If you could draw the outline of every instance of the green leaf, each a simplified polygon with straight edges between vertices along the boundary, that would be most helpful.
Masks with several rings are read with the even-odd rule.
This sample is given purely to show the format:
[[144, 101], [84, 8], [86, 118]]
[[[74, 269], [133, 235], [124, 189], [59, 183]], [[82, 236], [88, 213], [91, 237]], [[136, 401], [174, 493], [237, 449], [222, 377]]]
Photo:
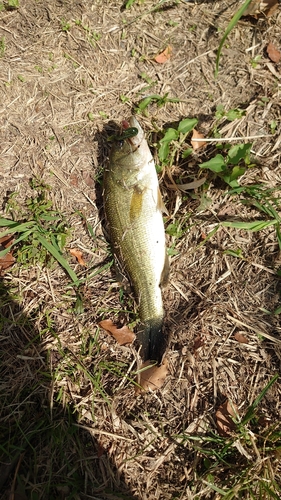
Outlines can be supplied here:
[[8, 0], [8, 5], [9, 9], [15, 9], [19, 8], [19, 1], [17, 0]]
[[234, 166], [231, 172], [227, 172], [223, 173], [223, 177], [224, 181], [232, 187], [238, 187], [239, 185], [239, 183], [237, 181], [237, 179], [243, 175], [245, 173], [246, 169], [245, 167]]
[[136, 0], [128, 0], [126, 3], [125, 8], [127, 9], [131, 7], [135, 1]]
[[207, 168], [212, 171], [216, 173], [219, 173], [225, 171], [226, 167], [227, 168], [223, 157], [221, 154], [217, 154], [215, 157], [210, 160], [199, 165], [200, 168]]
[[164, 136], [160, 141], [160, 143], [167, 142], [172, 142], [170, 141], [174, 140], [178, 139], [179, 134], [177, 130], [173, 128], [168, 128]]
[[186, 118], [179, 123], [178, 128], [178, 132], [185, 134], [192, 130], [197, 124], [198, 122], [199, 121], [195, 118], [190, 119]]
[[148, 96], [140, 101], [138, 105], [138, 109], [142, 110], [142, 111], [147, 108], [149, 104], [153, 101], [157, 101], [161, 99], [162, 99], [160, 95], [156, 94], [151, 94], [153, 95]]
[[240, 118], [245, 115], [245, 111], [240, 109], [232, 109], [228, 111], [225, 116], [229, 121], [233, 121]]
[[163, 138], [159, 141], [160, 145], [160, 147], [158, 153], [159, 159], [164, 162], [167, 158], [169, 153], [169, 145], [171, 141], [176, 140], [178, 139], [179, 133], [176, 129], [170, 128], [168, 128]]
[[245, 159], [249, 154], [252, 146], [252, 144], [247, 143], [249, 144], [238, 144], [234, 146], [232, 146], [228, 152], [226, 163], [230, 163], [236, 165], [238, 164], [241, 159]]
[[222, 104], [219, 104], [218, 106], [217, 104], [216, 111], [215, 115], [217, 119], [220, 119], [225, 116], [225, 112], [224, 107]]
[[191, 148], [187, 148], [187, 149], [183, 151], [182, 156], [183, 159], [187, 158], [191, 154], [193, 153], [193, 149]]

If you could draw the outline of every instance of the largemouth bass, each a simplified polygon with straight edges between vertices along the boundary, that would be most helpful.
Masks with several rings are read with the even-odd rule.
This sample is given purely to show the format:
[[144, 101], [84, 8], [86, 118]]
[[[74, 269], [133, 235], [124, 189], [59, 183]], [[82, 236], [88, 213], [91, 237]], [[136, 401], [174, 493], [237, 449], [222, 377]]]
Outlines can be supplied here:
[[135, 117], [131, 117], [129, 122], [123, 122], [123, 133], [113, 144], [110, 155], [109, 164], [105, 170], [104, 179], [104, 202], [106, 217], [109, 224], [111, 240], [116, 261], [122, 265], [132, 284], [139, 307], [139, 314], [141, 322], [141, 327], [137, 337], [141, 345], [141, 353], [144, 360], [154, 360], [160, 363], [166, 347], [166, 341], [162, 330], [164, 314], [161, 289], [161, 285], [167, 281], [168, 275], [168, 260], [166, 251], [164, 227], [162, 213], [165, 209], [160, 193], [157, 175], [153, 159], [142, 129]]

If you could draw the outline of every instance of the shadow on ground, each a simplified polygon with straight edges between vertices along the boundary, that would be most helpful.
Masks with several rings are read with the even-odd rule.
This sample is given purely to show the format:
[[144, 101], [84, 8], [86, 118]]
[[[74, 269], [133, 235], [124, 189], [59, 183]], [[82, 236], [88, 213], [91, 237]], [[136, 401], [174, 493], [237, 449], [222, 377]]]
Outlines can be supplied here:
[[110, 499], [121, 498], [138, 500], [128, 490], [115, 465], [99, 442], [99, 437], [95, 438], [86, 430], [78, 426], [76, 416], [70, 404], [63, 404], [54, 392], [53, 387], [55, 374], [52, 367], [61, 353], [49, 350], [42, 339], [43, 333], [35, 328], [36, 318], [25, 313], [2, 279], [0, 286], [1, 361], [0, 459], [0, 500], [79, 499]]

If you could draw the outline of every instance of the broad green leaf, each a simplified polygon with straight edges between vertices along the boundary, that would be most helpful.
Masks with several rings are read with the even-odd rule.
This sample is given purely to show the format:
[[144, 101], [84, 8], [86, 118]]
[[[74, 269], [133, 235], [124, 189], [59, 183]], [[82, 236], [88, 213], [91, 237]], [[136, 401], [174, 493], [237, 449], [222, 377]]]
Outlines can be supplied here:
[[232, 109], [228, 111], [225, 116], [229, 121], [233, 121], [240, 118], [245, 115], [245, 111], [240, 109]]
[[197, 124], [198, 122], [199, 121], [195, 118], [190, 119], [186, 118], [179, 123], [178, 127], [178, 131], [181, 133], [185, 134], [192, 130]]
[[161, 145], [164, 142], [170, 142], [173, 140], [174, 140], [178, 139], [179, 135], [178, 131], [176, 129], [172, 128], [168, 128], [164, 136], [160, 141]]
[[8, 0], [8, 7], [11, 9], [15, 9], [19, 8], [19, 1], [17, 0]]
[[163, 98], [160, 95], [156, 94], [152, 94], [152, 95], [145, 97], [147, 98], [142, 99], [138, 105], [138, 107], [140, 110], [144, 110], [151, 102], [156, 100], [157, 101]]
[[210, 160], [199, 165], [200, 168], [207, 168], [212, 171], [216, 173], [220, 173], [224, 171], [227, 168], [223, 157], [221, 154], [217, 154], [215, 157]]
[[174, 140], [178, 139], [179, 134], [177, 130], [172, 128], [168, 128], [163, 138], [159, 141], [160, 143], [160, 147], [158, 153], [159, 159], [164, 162], [167, 158], [169, 153], [169, 145], [172, 140]]
[[250, 152], [252, 145], [252, 144], [247, 143], [249, 144], [238, 144], [234, 146], [232, 146], [228, 152], [226, 163], [230, 163], [236, 165], [238, 164], [241, 159], [245, 159], [248, 155]]
[[232, 171], [227, 172], [223, 173], [223, 177], [224, 181], [232, 187], [234, 188], [235, 187], [239, 186], [239, 183], [237, 181], [237, 179], [243, 175], [247, 169], [244, 167], [234, 166], [236, 167], [233, 167]]

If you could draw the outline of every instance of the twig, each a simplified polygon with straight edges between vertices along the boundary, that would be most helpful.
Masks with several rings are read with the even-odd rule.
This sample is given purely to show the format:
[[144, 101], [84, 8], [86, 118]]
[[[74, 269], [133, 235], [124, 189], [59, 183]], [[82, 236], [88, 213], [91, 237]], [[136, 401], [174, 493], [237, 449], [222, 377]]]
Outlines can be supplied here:
[[236, 140], [250, 140], [267, 137], [272, 137], [272, 134], [267, 134], [269, 135], [259, 135], [243, 137], [244, 136], [239, 137], [219, 138], [192, 138], [192, 142], [230, 142]]

